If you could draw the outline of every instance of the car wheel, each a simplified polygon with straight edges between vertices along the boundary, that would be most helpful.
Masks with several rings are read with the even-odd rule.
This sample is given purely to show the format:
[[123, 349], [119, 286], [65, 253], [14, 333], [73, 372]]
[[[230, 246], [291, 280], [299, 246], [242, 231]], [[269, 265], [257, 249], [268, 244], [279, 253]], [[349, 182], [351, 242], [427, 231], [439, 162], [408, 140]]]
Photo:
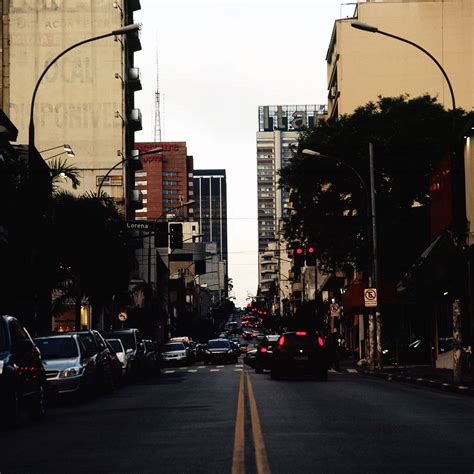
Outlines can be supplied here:
[[30, 416], [35, 419], [41, 419], [45, 417], [47, 409], [46, 402], [46, 392], [43, 385], [40, 385], [38, 393], [34, 396], [30, 410]]

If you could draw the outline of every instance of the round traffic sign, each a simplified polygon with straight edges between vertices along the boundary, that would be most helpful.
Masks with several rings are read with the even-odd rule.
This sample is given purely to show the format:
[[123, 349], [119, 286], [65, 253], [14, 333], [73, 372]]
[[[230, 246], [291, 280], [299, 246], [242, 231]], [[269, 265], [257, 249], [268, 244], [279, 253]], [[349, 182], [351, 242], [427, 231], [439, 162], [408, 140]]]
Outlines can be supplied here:
[[122, 312], [118, 314], [118, 319], [123, 322], [127, 320], [127, 314], [124, 312]]

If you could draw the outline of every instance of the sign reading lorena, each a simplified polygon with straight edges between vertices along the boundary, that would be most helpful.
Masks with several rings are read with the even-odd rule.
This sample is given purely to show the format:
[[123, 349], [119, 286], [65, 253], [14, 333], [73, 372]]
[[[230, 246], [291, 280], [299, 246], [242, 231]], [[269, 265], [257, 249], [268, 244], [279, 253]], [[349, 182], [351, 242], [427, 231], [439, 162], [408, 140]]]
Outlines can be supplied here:
[[136, 230], [153, 231], [155, 228], [155, 221], [150, 221], [134, 220], [132, 221], [126, 221], [126, 228], [130, 230]]

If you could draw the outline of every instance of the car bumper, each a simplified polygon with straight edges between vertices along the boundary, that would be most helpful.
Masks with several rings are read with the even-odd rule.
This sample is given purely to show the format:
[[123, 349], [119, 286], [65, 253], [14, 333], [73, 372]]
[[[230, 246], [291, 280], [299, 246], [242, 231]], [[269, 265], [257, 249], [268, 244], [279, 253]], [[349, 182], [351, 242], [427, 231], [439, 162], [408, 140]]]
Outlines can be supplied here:
[[86, 381], [85, 377], [81, 375], [81, 376], [67, 378], [61, 379], [48, 379], [47, 382], [48, 389], [53, 392], [58, 394], [75, 393], [77, 392], [85, 385]]

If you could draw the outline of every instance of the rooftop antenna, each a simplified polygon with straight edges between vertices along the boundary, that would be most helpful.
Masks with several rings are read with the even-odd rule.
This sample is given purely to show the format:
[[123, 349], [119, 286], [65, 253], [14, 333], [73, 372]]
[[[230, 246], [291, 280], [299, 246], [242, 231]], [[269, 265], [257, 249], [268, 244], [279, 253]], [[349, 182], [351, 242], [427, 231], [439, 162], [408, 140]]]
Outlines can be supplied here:
[[156, 79], [155, 102], [155, 112], [154, 135], [154, 142], [162, 142], [161, 124], [160, 101], [159, 78], [159, 71], [158, 52], [158, 48], [156, 45]]

